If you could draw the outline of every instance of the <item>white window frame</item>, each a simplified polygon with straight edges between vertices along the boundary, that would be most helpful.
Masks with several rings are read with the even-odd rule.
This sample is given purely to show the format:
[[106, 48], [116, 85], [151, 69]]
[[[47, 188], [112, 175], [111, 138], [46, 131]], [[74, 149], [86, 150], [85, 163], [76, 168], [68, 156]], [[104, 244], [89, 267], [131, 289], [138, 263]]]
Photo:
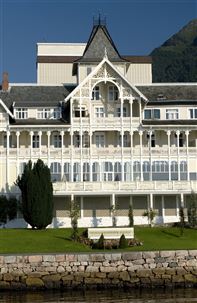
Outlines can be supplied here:
[[197, 108], [189, 108], [188, 111], [188, 115], [189, 119], [197, 119]]
[[27, 119], [28, 117], [28, 109], [26, 108], [15, 108], [15, 115], [16, 119]]
[[32, 148], [39, 148], [40, 146], [40, 136], [38, 134], [34, 134], [32, 138]]
[[37, 119], [60, 119], [61, 117], [61, 109], [58, 107], [54, 108], [38, 108], [37, 111]]
[[[145, 108], [144, 111], [144, 119], [147, 120], [159, 120], [160, 118], [160, 116], [161, 112], [159, 108], [153, 108], [155, 109], [151, 108]], [[150, 118], [146, 118], [145, 115], [145, 113], [148, 111], [150, 111]], [[159, 111], [159, 118], [155, 116], [155, 111]]]
[[100, 100], [100, 88], [97, 84], [96, 87], [95, 85], [92, 91], [92, 100], [96, 101]]
[[171, 109], [166, 109], [166, 120], [175, 120], [179, 119], [179, 109], [175, 108]]
[[[117, 117], [121, 117], [121, 106], [117, 106], [119, 107], [116, 107], [116, 111], [115, 116]], [[128, 116], [127, 113], [128, 115], [127, 108], [125, 105], [123, 108], [123, 117], [127, 117]]]
[[54, 148], [61, 148], [62, 146], [62, 136], [59, 134], [54, 134], [53, 137], [53, 144]]
[[95, 107], [95, 117], [98, 118], [103, 118], [105, 115], [104, 107], [102, 106], [99, 106]]

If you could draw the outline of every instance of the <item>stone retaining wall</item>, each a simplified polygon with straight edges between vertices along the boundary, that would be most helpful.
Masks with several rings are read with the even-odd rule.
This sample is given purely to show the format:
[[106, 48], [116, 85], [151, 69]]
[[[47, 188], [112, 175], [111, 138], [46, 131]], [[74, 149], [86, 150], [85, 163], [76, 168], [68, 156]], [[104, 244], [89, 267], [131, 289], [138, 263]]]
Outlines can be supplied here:
[[117, 253], [64, 254], [44, 255], [0, 255], [0, 289], [33, 289], [66, 288], [88, 288], [97, 287], [101, 288], [116, 287], [170, 287], [174, 286], [183, 287], [197, 287], [197, 250], [186, 250], [182, 251], [131, 252]]

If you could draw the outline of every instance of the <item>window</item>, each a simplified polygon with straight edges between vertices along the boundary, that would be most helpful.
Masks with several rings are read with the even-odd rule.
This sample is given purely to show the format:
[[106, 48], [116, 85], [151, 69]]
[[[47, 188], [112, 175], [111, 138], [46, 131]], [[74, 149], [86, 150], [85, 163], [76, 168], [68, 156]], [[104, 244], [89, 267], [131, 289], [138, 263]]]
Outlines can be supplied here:
[[96, 147], [104, 147], [104, 134], [99, 134], [95, 135], [95, 141]]
[[86, 162], [87, 163], [83, 163], [83, 181], [90, 181], [90, 164]]
[[74, 134], [74, 147], [80, 147], [80, 135], [76, 134]]
[[160, 119], [160, 109], [147, 109], [145, 110], [144, 111], [144, 119]]
[[103, 181], [112, 181], [113, 179], [113, 166], [111, 162], [104, 162], [102, 166], [103, 166]]
[[115, 162], [114, 169], [114, 181], [121, 181], [121, 177], [122, 173], [121, 168], [121, 163], [119, 162]]
[[16, 119], [27, 119], [28, 117], [28, 112], [27, 108], [17, 108], [16, 107], [15, 112]]
[[53, 138], [53, 144], [55, 148], [61, 148], [62, 146], [62, 136], [60, 135], [54, 135]]
[[[116, 117], [121, 117], [121, 107], [117, 107], [116, 110]], [[127, 108], [125, 107], [123, 107], [123, 117], [127, 117]]]
[[[123, 147], [129, 147], [129, 138], [128, 134], [124, 134], [123, 137]], [[119, 143], [118, 141], [119, 145], [120, 147], [121, 145], [121, 139], [122, 141], [121, 137], [123, 136], [119, 135]]]
[[25, 168], [26, 162], [22, 162], [20, 163], [19, 164], [19, 175], [21, 176], [23, 173]]
[[70, 181], [70, 163], [66, 162], [65, 164], [64, 162], [64, 175], [65, 181]]
[[87, 73], [88, 76], [92, 71], [92, 67], [87, 67], [87, 71], [86, 69]]
[[169, 165], [167, 161], [154, 161], [152, 165], [152, 179], [153, 181], [158, 180], [169, 180]]
[[85, 117], [86, 115], [86, 111], [85, 107], [80, 107], [82, 108], [76, 107], [78, 108], [74, 108], [74, 113], [75, 117], [80, 117], [80, 113], [81, 113], [81, 117]]
[[58, 106], [57, 108], [45, 108], [37, 109], [37, 119], [60, 119], [61, 117], [61, 110]]
[[191, 108], [193, 109], [189, 109], [189, 118], [192, 119], [197, 119], [197, 108]]
[[172, 120], [179, 119], [179, 114], [178, 109], [166, 109], [166, 119], [168, 120]]
[[155, 139], [155, 134], [153, 134], [155, 133], [151, 134], [151, 138], [150, 139], [150, 134], [147, 134], [147, 139], [149, 140], [149, 144], [151, 147], [155, 147], [156, 137]]
[[96, 107], [95, 110], [95, 117], [99, 118], [100, 117], [104, 117], [104, 108], [102, 107]]
[[92, 100], [100, 100], [100, 91], [99, 86], [95, 86], [92, 91]]
[[118, 89], [114, 84], [113, 86], [109, 86], [108, 91], [108, 100], [111, 101], [117, 101], [118, 99]]
[[81, 181], [81, 168], [80, 163], [74, 163], [73, 170], [73, 177], [74, 179], [73, 180], [74, 182], [79, 181]]
[[[3, 140], [3, 147], [6, 148], [7, 148], [7, 135], [4, 135]], [[12, 138], [13, 140], [12, 135], [10, 135], [9, 138], [9, 148], [13, 147], [12, 146], [12, 140], [13, 142]]]
[[40, 144], [39, 135], [33, 135], [32, 142], [32, 147], [35, 148], [39, 148]]
[[51, 174], [51, 178], [53, 182], [58, 181], [62, 180], [61, 179], [61, 167], [60, 163], [56, 162], [52, 162], [50, 168]]
[[98, 162], [94, 162], [92, 167], [92, 171], [93, 181], [99, 181], [100, 179], [100, 167]]

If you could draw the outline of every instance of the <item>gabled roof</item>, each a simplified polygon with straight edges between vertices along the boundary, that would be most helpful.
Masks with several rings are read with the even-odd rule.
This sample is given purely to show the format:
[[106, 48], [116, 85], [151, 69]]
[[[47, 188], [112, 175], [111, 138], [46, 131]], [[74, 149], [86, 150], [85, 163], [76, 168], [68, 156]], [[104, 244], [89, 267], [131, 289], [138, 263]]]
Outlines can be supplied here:
[[97, 24], [99, 25], [94, 25], [87, 44], [85, 49], [83, 55], [77, 62], [95, 62], [101, 61], [105, 53], [106, 52], [107, 52], [108, 58], [112, 61], [127, 61], [121, 57], [109, 33], [105, 25]]
[[14, 118], [13, 114], [11, 112], [1, 99], [0, 100], [0, 104], [9, 115], [11, 118]]
[[146, 101], [148, 101], [148, 100], [145, 95], [142, 94], [138, 88], [133, 85], [120, 73], [118, 69], [115, 68], [113, 64], [109, 61], [107, 56], [104, 56], [103, 60], [102, 60], [92, 72], [76, 87], [64, 100], [66, 102], [72, 97], [73, 97], [78, 90], [90, 79], [94, 76], [105, 63], [108, 64], [117, 75], [118, 76], [127, 83], [128, 86], [134, 90], [137, 94], [138, 95]]

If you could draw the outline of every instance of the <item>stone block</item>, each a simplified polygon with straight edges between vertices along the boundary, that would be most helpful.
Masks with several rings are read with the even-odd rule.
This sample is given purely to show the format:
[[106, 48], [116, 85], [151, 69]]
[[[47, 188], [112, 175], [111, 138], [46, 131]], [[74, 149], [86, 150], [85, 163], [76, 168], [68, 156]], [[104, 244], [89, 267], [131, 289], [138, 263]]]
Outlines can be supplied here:
[[187, 271], [183, 268], [177, 268], [176, 271], [177, 275], [183, 275], [187, 274]]
[[105, 261], [105, 254], [101, 254], [97, 253], [99, 254], [90, 254], [89, 256], [89, 260], [93, 262], [100, 262]]
[[4, 268], [0, 268], [0, 272], [1, 274], [8, 273], [8, 268], [6, 267], [2, 267]]
[[99, 272], [99, 268], [97, 267], [91, 266], [87, 266], [86, 271], [87, 272]]
[[78, 267], [78, 271], [81, 272], [85, 272], [85, 266], [81, 265]]
[[176, 275], [176, 268], [166, 268], [165, 270], [166, 274], [171, 275], [171, 276]]
[[168, 266], [171, 268], [177, 267], [178, 265], [178, 263], [176, 262], [170, 262]]
[[148, 264], [152, 264], [150, 263], [154, 264], [154, 259], [148, 258], [144, 261]]
[[117, 267], [117, 271], [120, 272], [122, 272], [127, 271], [127, 267], [123, 265], [121, 265]]
[[65, 268], [62, 266], [58, 266], [57, 269], [57, 273], [61, 273], [65, 272]]
[[138, 277], [130, 277], [130, 283], [138, 283], [140, 280]]
[[162, 279], [167, 280], [171, 280], [171, 275], [165, 274], [163, 274], [162, 277]]
[[13, 280], [14, 279], [12, 275], [8, 273], [4, 273], [6, 274], [3, 274], [3, 279], [4, 281], [8, 281], [8, 282]]
[[77, 258], [79, 262], [88, 262], [89, 260], [89, 254], [79, 254]]
[[65, 260], [70, 262], [79, 261], [78, 259], [79, 255], [72, 254], [69, 254], [65, 255]]
[[64, 262], [65, 260], [65, 255], [55, 255], [56, 262]]
[[3, 264], [4, 262], [4, 256], [0, 256], [0, 264]]
[[16, 261], [16, 256], [4, 256], [4, 263], [8, 264], [12, 263], [15, 263]]
[[43, 281], [47, 281], [48, 283], [48, 281], [55, 282], [60, 281], [61, 277], [61, 275], [59, 274], [51, 274], [53, 275], [50, 274], [48, 275], [47, 275], [43, 277]]
[[118, 279], [120, 275], [120, 273], [118, 272], [112, 272], [108, 273], [107, 277], [111, 279]]
[[119, 276], [122, 281], [130, 281], [130, 276], [128, 272], [126, 271], [122, 272], [120, 272], [120, 276]]
[[176, 257], [178, 257], [181, 258], [179, 257], [183, 258], [187, 257], [189, 255], [188, 250], [177, 250], [176, 253]]
[[92, 285], [102, 284], [102, 282], [103, 282], [101, 278], [85, 278], [84, 283], [87, 284], [94, 284]]
[[102, 267], [104, 266], [100, 267], [100, 271], [103, 272], [109, 273], [112, 272], [116, 272], [117, 271], [116, 267], [110, 267], [112, 266], [108, 267]]
[[197, 276], [196, 276], [192, 274], [188, 274], [184, 275], [184, 277], [186, 282], [197, 283]]
[[189, 250], [188, 252], [189, 256], [191, 256], [197, 258], [197, 250]]
[[55, 255], [44, 255], [43, 257], [43, 261], [46, 262], [55, 262], [56, 260]]
[[141, 278], [148, 277], [151, 275], [151, 271], [147, 269], [141, 269], [137, 270], [137, 276]]
[[175, 251], [160, 251], [160, 257], [165, 258], [174, 258], [176, 253]]
[[197, 267], [197, 261], [195, 258], [194, 260], [190, 260], [186, 261], [186, 266], [191, 267]]
[[142, 258], [147, 259], [154, 259], [154, 258], [159, 256], [159, 252], [155, 251], [156, 252], [148, 251], [147, 252], [143, 252], [142, 254]]
[[29, 256], [29, 263], [41, 263], [42, 261], [42, 256], [40, 255], [35, 255], [33, 256]]
[[133, 263], [135, 265], [142, 265], [146, 262], [145, 261], [144, 259], [137, 259], [139, 260], [134, 260]]
[[155, 260], [156, 265], [158, 263], [165, 263], [166, 262], [166, 258], [162, 257], [156, 257]]
[[122, 259], [125, 261], [131, 261], [135, 260], [142, 259], [142, 252], [131, 252], [127, 253], [122, 253]]
[[101, 272], [97, 272], [96, 274], [95, 272], [95, 277], [98, 278], [102, 278], [102, 279], [106, 278], [106, 273]]
[[175, 283], [181, 283], [185, 281], [184, 276], [180, 275], [177, 275], [172, 277], [172, 282]]
[[120, 261], [122, 258], [122, 254], [120, 253], [112, 253], [111, 255], [111, 259], [112, 263], [114, 261]]
[[26, 283], [27, 287], [32, 288], [43, 288], [44, 286], [44, 281], [43, 283], [42, 279], [33, 277], [29, 277], [26, 279]]
[[10, 289], [10, 283], [5, 281], [0, 281], [0, 289], [1, 289], [5, 290]]
[[165, 274], [165, 268], [156, 268], [152, 270], [153, 273], [158, 276], [159, 275], [161, 275]]

